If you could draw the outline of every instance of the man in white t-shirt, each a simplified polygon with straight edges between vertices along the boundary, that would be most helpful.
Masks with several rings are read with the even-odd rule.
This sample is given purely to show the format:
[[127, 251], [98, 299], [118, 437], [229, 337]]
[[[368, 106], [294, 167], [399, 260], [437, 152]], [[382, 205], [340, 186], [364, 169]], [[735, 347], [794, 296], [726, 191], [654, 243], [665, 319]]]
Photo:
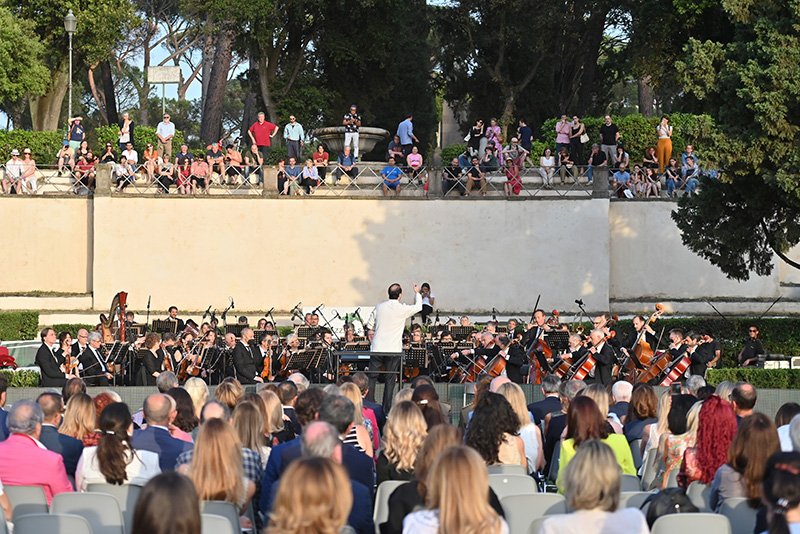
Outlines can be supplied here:
[[23, 169], [23, 165], [22, 161], [19, 157], [19, 152], [16, 148], [11, 151], [11, 159], [6, 164], [5, 169], [5, 173], [2, 180], [3, 193], [8, 194], [10, 191], [11, 186], [17, 184], [17, 189], [19, 189], [18, 183], [22, 176]]

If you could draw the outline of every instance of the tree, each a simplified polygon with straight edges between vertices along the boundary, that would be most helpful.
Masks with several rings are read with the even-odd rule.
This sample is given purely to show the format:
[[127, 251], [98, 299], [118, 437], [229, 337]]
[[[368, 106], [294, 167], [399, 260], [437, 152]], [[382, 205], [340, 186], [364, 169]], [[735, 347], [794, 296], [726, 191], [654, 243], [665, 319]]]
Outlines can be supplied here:
[[800, 40], [797, 29], [800, 25], [800, 3], [796, 0], [787, 2], [723, 0], [722, 6], [736, 27], [730, 44], [691, 39], [687, 47], [687, 57], [677, 65], [684, 87], [701, 101], [716, 119], [720, 132], [705, 149], [705, 161], [725, 170], [722, 181], [703, 180], [701, 193], [695, 198], [682, 200], [673, 218], [682, 231], [684, 244], [719, 267], [730, 278], [746, 280], [752, 272], [764, 276], [772, 271], [772, 251], [794, 268], [800, 268], [784, 254], [800, 241], [800, 151]]
[[44, 47], [33, 30], [33, 25], [30, 21], [22, 20], [15, 16], [6, 8], [0, 6], [0, 101], [16, 101], [27, 94], [43, 94], [46, 88], [44, 80], [49, 76], [47, 70], [41, 60], [44, 52]]

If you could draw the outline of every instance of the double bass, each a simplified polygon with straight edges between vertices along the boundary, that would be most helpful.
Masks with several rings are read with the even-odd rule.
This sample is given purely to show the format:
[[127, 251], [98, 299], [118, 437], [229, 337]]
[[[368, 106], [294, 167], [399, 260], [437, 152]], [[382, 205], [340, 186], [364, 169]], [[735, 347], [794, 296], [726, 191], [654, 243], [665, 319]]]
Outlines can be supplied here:
[[[663, 304], [657, 303], [655, 307], [656, 310], [645, 323], [637, 334], [635, 342], [632, 348], [624, 347], [622, 350], [626, 355], [625, 359], [619, 368], [614, 370], [613, 375], [620, 379], [633, 383], [637, 382], [637, 367], [633, 359], [627, 351], [632, 350], [637, 361], [644, 367], [649, 367], [655, 354], [653, 349], [648, 343], [642, 343], [642, 339], [645, 337], [647, 329], [651, 324], [663, 314], [664, 308]], [[646, 369], [641, 371], [645, 372]]]

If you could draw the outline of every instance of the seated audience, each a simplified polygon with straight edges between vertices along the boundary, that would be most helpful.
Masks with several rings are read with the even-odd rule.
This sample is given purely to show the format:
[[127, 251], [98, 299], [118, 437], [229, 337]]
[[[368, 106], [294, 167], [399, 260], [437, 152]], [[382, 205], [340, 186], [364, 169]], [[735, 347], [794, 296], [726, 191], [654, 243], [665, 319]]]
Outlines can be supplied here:
[[84, 393], [80, 393], [72, 396], [67, 403], [62, 423], [59, 429], [59, 432], [68, 436], [81, 440], [85, 447], [94, 446], [99, 442], [100, 433], [96, 431], [96, 427], [97, 416], [95, 404], [90, 396]]
[[672, 197], [677, 196], [677, 193], [681, 186], [681, 171], [677, 166], [677, 160], [674, 158], [670, 158], [668, 167], [665, 171], [665, 181], [667, 188], [667, 196]]
[[504, 172], [506, 176], [506, 180], [504, 183], [504, 193], [507, 198], [513, 195], [519, 195], [522, 188], [522, 181], [519, 174], [519, 168], [513, 165], [512, 161], [506, 159], [504, 166]]
[[435, 425], [448, 423], [444, 414], [440, 403], [438, 394], [433, 386], [429, 384], [423, 383], [414, 388], [411, 399], [420, 409], [426, 422], [429, 431]]
[[39, 440], [46, 448], [61, 455], [63, 459], [67, 475], [74, 480], [76, 468], [84, 448], [83, 444], [80, 440], [58, 432], [63, 419], [62, 415], [64, 408], [62, 396], [55, 392], [47, 391], [37, 397], [37, 402], [44, 414], [44, 418]]
[[668, 432], [661, 435], [659, 446], [659, 456], [662, 460], [665, 467], [663, 478], [660, 482], [660, 489], [665, 489], [671, 472], [679, 470], [683, 461], [684, 453], [687, 448], [695, 446], [699, 411], [702, 404], [696, 403], [695, 397], [688, 395], [677, 395], [673, 397], [668, 417]]
[[619, 419], [615, 413], [611, 412], [610, 405], [611, 396], [606, 388], [603, 384], [596, 383], [590, 385], [583, 390], [582, 395], [591, 398], [599, 408], [601, 413], [605, 416], [613, 431], [618, 434], [623, 434], [622, 427]]
[[[550, 148], [546, 148], [544, 152], [540, 157], [539, 167], [538, 171], [543, 181], [543, 187], [546, 189], [551, 189], [553, 184], [553, 178], [556, 168], [556, 163], [555, 158]], [[566, 148], [562, 148], [559, 155], [562, 160], [561, 163], [563, 166], [563, 154], [566, 153], [568, 158], [568, 152]]]
[[378, 486], [385, 480], [412, 480], [414, 476], [414, 466], [420, 449], [427, 435], [427, 425], [420, 409], [412, 402], [407, 401], [393, 405], [386, 423], [382, 449], [378, 456], [376, 470], [377, 477], [376, 482]]
[[263, 419], [260, 411], [254, 404], [245, 401], [238, 404], [233, 413], [233, 417], [232, 421], [233, 427], [243, 447], [252, 451], [259, 455], [262, 467], [266, 466], [271, 449], [268, 444], [264, 429]]
[[518, 435], [520, 427], [520, 420], [508, 401], [501, 395], [489, 392], [481, 400], [476, 406], [469, 424], [465, 438], [465, 443], [478, 451], [483, 458], [487, 465], [520, 465], [527, 470], [527, 463], [523, 441]]
[[150, 480], [145, 486], [136, 504], [132, 526], [131, 534], [196, 534], [201, 532], [201, 523], [200, 500], [193, 484], [187, 477], [174, 472], [169, 472], [158, 475]]
[[559, 173], [562, 184], [566, 184], [566, 176], [570, 173], [573, 181], [577, 181], [579, 173], [579, 168], [577, 163], [566, 148], [561, 150], [559, 157]]
[[634, 387], [632, 392], [627, 414], [625, 418], [625, 424], [623, 428], [623, 433], [628, 441], [630, 443], [640, 438], [644, 443], [643, 434], [644, 430], [647, 426], [657, 422], [657, 415], [658, 399], [652, 386], [648, 384], [638, 383]]
[[444, 168], [442, 176], [442, 193], [445, 197], [450, 191], [458, 191], [461, 196], [464, 196], [466, 192], [463, 182], [461, 180], [463, 170], [459, 163], [458, 158], [453, 158], [449, 166]]
[[519, 421], [520, 425], [519, 436], [523, 443], [527, 465], [527, 472], [531, 474], [543, 468], [544, 464], [543, 437], [540, 428], [534, 424], [530, 413], [527, 408], [524, 393], [520, 386], [511, 382], [507, 382], [498, 387], [497, 393], [503, 396], [510, 404]]
[[775, 422], [781, 445], [782, 452], [791, 452], [793, 449], [791, 438], [790, 426], [792, 419], [800, 413], [800, 404], [793, 402], [786, 402], [778, 410], [775, 417]]
[[716, 395], [712, 395], [703, 402], [698, 415], [698, 427], [696, 441], [693, 446], [687, 447], [677, 480], [680, 487], [687, 488], [695, 480], [707, 485], [711, 483], [717, 471], [727, 460], [727, 451], [738, 429], [734, 412], [730, 404], [723, 401]]
[[800, 529], [800, 452], [785, 452], [771, 456], [767, 462], [762, 485], [762, 500], [766, 505], [769, 528], [767, 534], [796, 534]]
[[[582, 442], [571, 461], [560, 469], [559, 479], [563, 479], [564, 493], [569, 505], [575, 511], [570, 514], [559, 515], [545, 520], [540, 534], [560, 534], [564, 533], [601, 534], [612, 532], [631, 534], [645, 534], [649, 532], [644, 516], [641, 511], [635, 508], [625, 508], [618, 510], [621, 484], [621, 472], [619, 464], [618, 452], [599, 439], [593, 438]], [[596, 425], [602, 421], [597, 418]]]
[[169, 428], [177, 415], [174, 402], [171, 397], [161, 393], [148, 396], [143, 403], [143, 409], [147, 427], [134, 432], [132, 440], [133, 449], [154, 452], [159, 455], [159, 466], [162, 472], [175, 470], [177, 457], [185, 451], [192, 450], [192, 444], [174, 437], [170, 433]]
[[631, 189], [631, 175], [627, 170], [625, 164], [621, 164], [618, 170], [613, 175], [611, 180], [612, 188], [616, 196], [620, 198], [624, 197], [626, 191]]

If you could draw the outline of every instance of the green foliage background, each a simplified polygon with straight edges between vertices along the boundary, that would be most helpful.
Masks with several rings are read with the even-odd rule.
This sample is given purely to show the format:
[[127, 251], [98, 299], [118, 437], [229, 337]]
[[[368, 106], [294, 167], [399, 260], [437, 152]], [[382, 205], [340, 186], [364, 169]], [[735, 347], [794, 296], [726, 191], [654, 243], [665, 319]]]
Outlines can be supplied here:
[[6, 341], [19, 340], [32, 340], [38, 337], [39, 316], [38, 312], [23, 311], [17, 312], [0, 312], [0, 340]]
[[56, 160], [56, 156], [62, 145], [62, 141], [64, 137], [64, 132], [57, 131], [39, 132], [23, 130], [0, 130], [0, 163], [5, 164], [10, 158], [10, 152], [14, 149], [18, 149], [21, 153], [24, 148], [30, 148], [37, 165], [53, 165]]

